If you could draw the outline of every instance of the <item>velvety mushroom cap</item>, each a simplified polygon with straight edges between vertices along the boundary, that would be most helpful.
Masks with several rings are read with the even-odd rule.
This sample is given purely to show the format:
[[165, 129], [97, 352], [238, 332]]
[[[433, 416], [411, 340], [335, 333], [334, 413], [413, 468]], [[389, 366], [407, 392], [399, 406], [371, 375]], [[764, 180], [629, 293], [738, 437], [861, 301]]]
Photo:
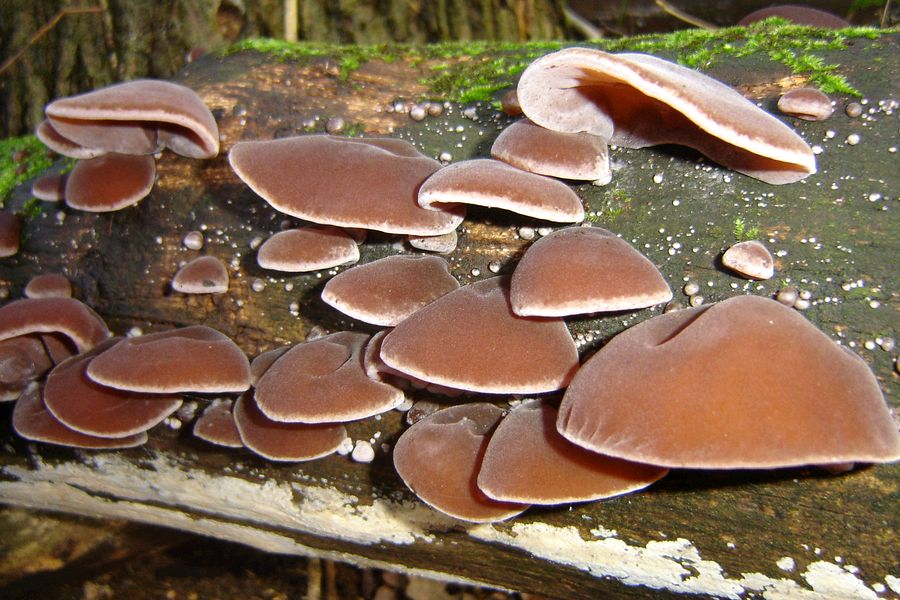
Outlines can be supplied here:
[[716, 304], [659, 315], [619, 334], [583, 365], [567, 390], [560, 408], [558, 429], [567, 439], [599, 453], [662, 466], [692, 468], [767, 468], [814, 464], [891, 461], [900, 458], [900, 439], [875, 377], [863, 361], [834, 342], [797, 312], [773, 300], [742, 295]]
[[669, 469], [614, 458], [592, 452], [570, 442], [561, 436], [556, 429], [557, 410], [549, 405], [521, 405], [504, 417], [490, 438], [477, 479], [477, 485], [488, 497], [500, 501], [536, 504], [558, 504], [603, 499], [643, 489], [665, 475]]
[[644, 54], [612, 54], [588, 48], [568, 48], [543, 57], [530, 64], [520, 79], [518, 93], [525, 114], [538, 125], [562, 132], [589, 132], [620, 146], [632, 148], [671, 143], [692, 147], [724, 166], [773, 184], [796, 182], [815, 172], [815, 158], [810, 147], [787, 126], [752, 103], [729, 86], [700, 73], [668, 61]]
[[0, 258], [4, 258], [12, 256], [18, 253], [20, 240], [20, 220], [15, 214], [5, 211], [0, 211]]
[[24, 294], [27, 298], [72, 297], [72, 286], [68, 279], [63, 275], [59, 273], [47, 273], [36, 276], [29, 280], [24, 289]]
[[363, 366], [362, 349], [370, 337], [364, 333], [340, 332], [296, 345], [275, 361], [257, 382], [255, 398], [259, 407], [268, 418], [282, 422], [325, 423], [342, 422], [365, 418], [394, 408], [404, 401], [404, 396], [400, 390], [367, 377]]
[[528, 119], [522, 119], [505, 128], [496, 139], [491, 149], [492, 157], [525, 171], [565, 179], [596, 181], [600, 186], [609, 183], [611, 176], [607, 144], [603, 138], [587, 133], [569, 133], [554, 131], [537, 125]]
[[289, 272], [306, 272], [327, 269], [337, 266], [357, 262], [360, 256], [357, 244], [353, 237], [337, 227], [305, 227], [278, 232], [267, 239], [258, 249], [257, 262], [262, 268]]
[[851, 26], [850, 22], [829, 12], [806, 6], [794, 5], [778, 5], [760, 9], [750, 13], [738, 21], [737, 26], [745, 26], [772, 17], [780, 17], [799, 25], [805, 25], [822, 28], [839, 29]]
[[106, 151], [100, 149], [85, 147], [63, 136], [45, 119], [36, 127], [35, 136], [51, 150], [61, 155], [72, 158], [79, 159], [88, 159], [103, 155]]
[[150, 193], [155, 180], [155, 159], [151, 156], [137, 156], [122, 154], [108, 154], [93, 159], [78, 161], [70, 173], [66, 183], [65, 194], [66, 203], [72, 208], [92, 212], [105, 212], [119, 210], [136, 203]]
[[163, 393], [195, 392], [206, 393], [241, 392], [250, 387], [250, 369], [248, 359], [237, 345], [224, 334], [205, 326], [191, 326], [173, 330], [124, 339], [92, 360], [88, 366], [87, 373], [92, 380], [103, 385], [136, 392]]
[[803, 119], [813, 121], [820, 121], [829, 118], [834, 111], [834, 107], [830, 99], [823, 93], [815, 88], [798, 88], [789, 91], [782, 95], [777, 104], [778, 109], [783, 113]]
[[110, 336], [109, 330], [100, 316], [86, 305], [76, 299], [52, 297], [17, 300], [0, 307], [0, 340], [32, 333], [61, 333], [71, 339], [79, 352], [86, 351]]
[[400, 255], [387, 257], [348, 270], [335, 276], [325, 284], [321, 297], [324, 302], [355, 319], [381, 326], [394, 326], [430, 302], [459, 287], [459, 283], [450, 273], [449, 264], [440, 257]]
[[65, 189], [68, 178], [68, 174], [51, 173], [39, 176], [33, 183], [31, 190], [32, 195], [42, 201], [55, 202], [64, 200], [65, 196]]
[[513, 310], [516, 314], [528, 316], [563, 316], [583, 313], [631, 310], [667, 302], [672, 299], [672, 292], [659, 270], [645, 257], [626, 242], [605, 229], [586, 227], [574, 227], [553, 232], [543, 237], [530, 246], [512, 274], [510, 298]]
[[770, 279], [774, 274], [774, 259], [764, 244], [755, 240], [751, 240], [737, 243], [728, 248], [721, 257], [723, 265], [735, 272], [747, 278], [761, 280]]
[[261, 412], [253, 398], [252, 392], [248, 391], [236, 401], [234, 409], [234, 419], [243, 444], [255, 453], [270, 460], [279, 461], [309, 461], [334, 453], [347, 436], [346, 428], [340, 423], [325, 423], [315, 424], [278, 422], [269, 419]]
[[234, 401], [225, 399], [218, 399], [209, 404], [194, 424], [193, 434], [197, 437], [213, 444], [231, 448], [239, 448], [244, 446], [233, 415]]
[[234, 145], [229, 154], [230, 165], [241, 179], [275, 208], [290, 215], [317, 223], [378, 230], [389, 233], [420, 235], [437, 235], [452, 232], [462, 221], [465, 208], [457, 207], [447, 211], [430, 211], [422, 209], [415, 201], [419, 187], [425, 179], [440, 168], [439, 163], [418, 153], [410, 144], [397, 140], [357, 140], [320, 135], [310, 135], [269, 141], [241, 142]]
[[421, 250], [443, 254], [447, 254], [451, 253], [456, 249], [458, 241], [458, 236], [455, 230], [449, 233], [437, 236], [409, 236], [408, 241], [412, 247]]
[[291, 348], [291, 346], [282, 346], [259, 354], [252, 360], [250, 365], [251, 375], [251, 385], [255, 386], [264, 373], [270, 368], [275, 361]]
[[393, 454], [395, 468], [404, 482], [422, 501], [439, 511], [459, 519], [472, 522], [492, 522], [510, 518], [524, 511], [528, 506], [491, 500], [476, 485], [476, 479], [490, 435], [502, 415], [502, 411], [493, 405], [485, 403], [471, 403], [440, 410], [417, 422], [402, 434], [395, 445]]
[[584, 218], [584, 209], [578, 196], [566, 185], [559, 181], [524, 171], [499, 161], [488, 159], [473, 159], [452, 164], [438, 171], [424, 182], [419, 190], [418, 200], [420, 207], [435, 209], [445, 205], [460, 203], [503, 209], [536, 218], [557, 222], [581, 222]]
[[212, 256], [201, 256], [190, 261], [177, 271], [171, 283], [172, 289], [178, 292], [189, 294], [224, 293], [228, 291], [229, 278], [226, 266], [220, 259]]
[[562, 319], [537, 319], [517, 316], [512, 311], [509, 299], [508, 277], [494, 277], [461, 287], [426, 306], [402, 322], [386, 336], [382, 346], [381, 357], [388, 366], [417, 378], [453, 388], [486, 393], [541, 393], [565, 387], [578, 367], [578, 354], [573, 340]]
[[[137, 80], [107, 87], [87, 93], [54, 101], [46, 107], [46, 113], [57, 131], [65, 137], [83, 146], [125, 153], [143, 153], [148, 151], [130, 151], [110, 146], [122, 144], [122, 131], [117, 136], [103, 134], [107, 130], [147, 130], [153, 147], [148, 152], [155, 152], [158, 130], [159, 142], [179, 154], [193, 158], [210, 158], [218, 155], [219, 143], [218, 128], [212, 114], [199, 96], [191, 89], [175, 83], [157, 80]], [[131, 133], [137, 139], [138, 133]]]
[[14, 406], [12, 418], [13, 427], [17, 434], [24, 438], [34, 441], [85, 449], [111, 449], [137, 447], [147, 442], [147, 433], [143, 432], [122, 438], [104, 438], [83, 434], [68, 428], [56, 419], [46, 408], [41, 396], [40, 386], [32, 386], [22, 394]]
[[100, 385], [89, 379], [85, 373], [86, 366], [96, 356], [118, 342], [120, 338], [113, 338], [105, 341], [89, 351], [70, 358], [53, 368], [47, 377], [43, 394], [45, 406], [56, 419], [69, 428], [84, 434], [106, 438], [121, 438], [148, 430], [176, 411], [183, 403], [179, 396], [129, 392]]

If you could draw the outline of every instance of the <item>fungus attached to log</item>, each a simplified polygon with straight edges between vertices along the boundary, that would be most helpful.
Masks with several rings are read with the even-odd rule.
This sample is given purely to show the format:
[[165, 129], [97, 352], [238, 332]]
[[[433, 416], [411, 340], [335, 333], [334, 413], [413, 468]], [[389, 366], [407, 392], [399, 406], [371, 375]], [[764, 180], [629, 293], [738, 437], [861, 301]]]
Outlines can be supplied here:
[[17, 300], [0, 307], [0, 340], [32, 333], [61, 333], [71, 340], [79, 352], [86, 351], [110, 336], [110, 332], [101, 317], [84, 303], [72, 298], [49, 297]]
[[212, 256], [201, 256], [190, 261], [178, 270], [172, 280], [172, 289], [177, 292], [188, 294], [220, 294], [228, 291], [229, 278], [226, 266], [220, 259]]
[[240, 448], [244, 446], [234, 418], [234, 401], [226, 399], [217, 399], [209, 404], [194, 424], [193, 431], [194, 436], [216, 445], [231, 448]]
[[834, 107], [830, 99], [823, 93], [815, 88], [798, 88], [789, 91], [782, 95], [777, 104], [778, 109], [786, 114], [810, 121], [820, 121], [829, 118], [834, 111]]
[[64, 200], [65, 196], [65, 189], [67, 182], [68, 174], [51, 173], [39, 176], [32, 185], [31, 191], [32, 195], [42, 201], [55, 202]]
[[354, 263], [359, 260], [359, 251], [357, 243], [348, 233], [337, 227], [322, 226], [320, 227], [305, 227], [278, 232], [263, 242], [257, 253], [257, 262], [261, 268], [289, 272], [306, 272], [327, 269], [337, 266]]
[[90, 212], [106, 212], [119, 210], [136, 203], [148, 195], [153, 187], [156, 171], [154, 158], [150, 156], [138, 156], [123, 154], [107, 154], [96, 158], [78, 161], [66, 180], [65, 195], [66, 203], [73, 208]]
[[72, 286], [68, 279], [63, 275], [59, 273], [47, 273], [36, 276], [29, 280], [25, 287], [24, 292], [25, 297], [32, 298], [60, 297], [64, 298], [72, 296]]
[[51, 150], [59, 154], [70, 158], [81, 159], [88, 159], [103, 155], [107, 152], [104, 150], [86, 147], [76, 143], [63, 136], [45, 119], [38, 124], [35, 133], [36, 137], [46, 146]]
[[745, 277], [751, 279], [763, 280], [770, 279], [774, 274], [774, 259], [769, 251], [761, 242], [753, 240], [736, 243], [728, 248], [722, 256], [722, 262], [724, 266]]

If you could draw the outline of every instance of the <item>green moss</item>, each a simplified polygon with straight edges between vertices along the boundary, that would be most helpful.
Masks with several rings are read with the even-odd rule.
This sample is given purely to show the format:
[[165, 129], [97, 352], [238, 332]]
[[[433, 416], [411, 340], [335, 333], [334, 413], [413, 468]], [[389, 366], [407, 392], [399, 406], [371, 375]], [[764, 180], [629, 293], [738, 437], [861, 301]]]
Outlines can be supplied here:
[[738, 216], [734, 219], [733, 224], [732, 233], [735, 240], [739, 242], [744, 241], [755, 240], [759, 239], [760, 229], [758, 225], [748, 226], [743, 217]]
[[0, 140], [0, 206], [4, 206], [9, 195], [16, 186], [35, 177], [48, 168], [52, 163], [51, 159], [47, 157], [46, 148], [34, 135], [25, 136]]

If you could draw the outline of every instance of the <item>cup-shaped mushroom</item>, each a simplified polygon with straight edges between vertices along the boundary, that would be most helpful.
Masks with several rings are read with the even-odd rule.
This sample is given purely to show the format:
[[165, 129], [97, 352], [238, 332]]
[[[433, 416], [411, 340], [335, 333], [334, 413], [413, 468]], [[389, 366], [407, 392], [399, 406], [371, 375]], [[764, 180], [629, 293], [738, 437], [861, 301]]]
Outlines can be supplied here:
[[321, 270], [357, 262], [360, 256], [357, 244], [353, 237], [340, 228], [324, 226], [322, 227], [305, 227], [278, 232], [263, 242], [257, 252], [257, 262], [261, 268], [289, 272], [305, 272]]
[[0, 258], [4, 258], [12, 256], [18, 253], [20, 244], [21, 224], [18, 216], [13, 213], [6, 211], [0, 211]]
[[206, 326], [191, 326], [183, 328], [124, 339], [100, 354], [89, 363], [86, 374], [99, 384], [130, 391], [154, 393], [175, 393], [192, 391], [202, 393], [242, 392], [250, 387], [250, 370], [248, 358], [228, 336]]
[[234, 419], [243, 444], [253, 452], [269, 460], [290, 462], [309, 461], [329, 455], [335, 452], [347, 436], [346, 428], [341, 423], [289, 423], [274, 421], [264, 415], [254, 400], [253, 391], [248, 391], [239, 397], [234, 406]]
[[500, 161], [489, 159], [473, 159], [452, 164], [436, 172], [424, 182], [419, 190], [418, 199], [419, 206], [438, 211], [443, 205], [468, 204], [504, 209], [531, 217], [556, 222], [581, 222], [584, 218], [584, 210], [580, 199], [565, 183], [521, 170]]
[[91, 449], [111, 449], [137, 447], [147, 442], [147, 432], [142, 432], [122, 438], [106, 438], [83, 434], [65, 426], [48, 411], [43, 401], [40, 387], [35, 385], [28, 388], [20, 397], [14, 406], [12, 418], [13, 429], [23, 438], [34, 441], [78, 448]]
[[607, 144], [604, 138], [585, 132], [574, 133], [560, 132], [544, 128], [527, 119], [522, 119], [505, 128], [495, 140], [491, 149], [492, 157], [528, 172], [564, 179], [594, 181], [600, 186], [610, 182], [611, 176]]
[[512, 274], [510, 295], [512, 308], [516, 314], [527, 316], [564, 316], [584, 313], [632, 310], [667, 302], [672, 299], [672, 292], [659, 270], [644, 256], [625, 241], [603, 228], [574, 227], [555, 231], [543, 237], [530, 246]]
[[106, 438], [120, 438], [146, 431], [176, 411], [183, 403], [179, 396], [168, 394], [152, 394], [125, 391], [100, 385], [88, 378], [85, 372], [87, 364], [96, 356], [118, 342], [120, 338], [111, 338], [88, 351], [65, 360], [50, 371], [45, 382], [43, 396], [46, 407], [56, 419], [69, 428], [84, 434]]
[[367, 323], [383, 326], [394, 326], [424, 306], [459, 287], [459, 283], [450, 273], [449, 264], [442, 258], [431, 256], [418, 256], [401, 255], [386, 257], [345, 271], [330, 279], [324, 287], [321, 296], [324, 302], [349, 316]]
[[537, 59], [525, 71], [519, 81], [518, 96], [525, 115], [540, 126], [563, 132], [589, 132], [619, 146], [637, 148], [660, 144], [679, 144], [694, 148], [721, 165], [773, 184], [782, 184], [797, 181], [816, 171], [814, 154], [806, 142], [779, 120], [765, 112], [727, 85], [698, 72], [656, 57], [642, 54], [612, 54], [588, 48], [568, 48]]
[[734, 244], [725, 251], [722, 256], [722, 262], [724, 266], [745, 277], [751, 279], [763, 280], [770, 279], [774, 274], [774, 259], [764, 244], [755, 240], [749, 240]]
[[47, 273], [36, 276], [29, 280], [24, 289], [24, 295], [28, 298], [38, 298], [59, 297], [64, 298], [72, 296], [72, 287], [70, 282], [63, 274], [57, 273]]
[[219, 294], [227, 292], [229, 283], [229, 278], [226, 266], [220, 259], [212, 256], [202, 256], [193, 259], [178, 270], [172, 280], [172, 289], [178, 292], [188, 294]]
[[452, 388], [478, 392], [507, 394], [549, 392], [565, 387], [578, 367], [577, 348], [563, 320], [557, 319], [522, 317], [512, 311], [509, 296], [509, 282], [507, 277], [493, 277], [455, 290], [419, 310], [392, 330], [383, 341], [381, 357], [388, 366], [419, 379]]
[[215, 400], [208, 405], [197, 419], [193, 428], [194, 436], [216, 445], [232, 448], [242, 448], [243, 444], [234, 418], [234, 400], [221, 398]]
[[832, 102], [826, 95], [816, 88], [795, 88], [782, 95], [777, 104], [778, 109], [783, 113], [806, 120], [819, 121], [829, 118], [835, 109]]
[[402, 434], [395, 445], [393, 454], [395, 468], [404, 482], [422, 501], [439, 511], [462, 520], [481, 523], [499, 521], [518, 515], [526, 509], [527, 505], [495, 501], [486, 496], [476, 485], [476, 480], [491, 433], [502, 416], [502, 411], [494, 405], [486, 403], [471, 403], [440, 410], [418, 421]]
[[6, 339], [31, 333], [61, 333], [71, 340], [79, 352], [86, 351], [110, 336], [110, 332], [101, 317], [84, 303], [72, 298], [48, 297], [50, 298], [28, 298], [14, 301], [0, 308], [0, 339]]
[[569, 440], [597, 452], [636, 461], [671, 467], [720, 469], [739, 468], [768, 468], [853, 462], [882, 462], [900, 459], [900, 438], [877, 381], [864, 361], [832, 341], [797, 312], [769, 298], [739, 296], [714, 304], [663, 314], [635, 326], [616, 336], [582, 366], [566, 392], [559, 410], [558, 430]]
[[34, 197], [40, 200], [50, 202], [56, 202], [64, 200], [65, 196], [65, 189], [68, 178], [68, 174], [52, 173], [39, 176], [32, 184], [31, 192]]
[[416, 204], [416, 195], [422, 182], [441, 167], [438, 162], [419, 153], [411, 144], [398, 140], [340, 138], [323, 135], [311, 135], [268, 141], [240, 142], [234, 145], [229, 153], [229, 161], [236, 174], [256, 193], [281, 212], [316, 223], [376, 230], [391, 233], [429, 236], [451, 232], [463, 221], [464, 207], [453, 207], [443, 211], [427, 211]]
[[477, 486], [490, 498], [501, 501], [535, 504], [559, 504], [604, 499], [643, 489], [664, 476], [668, 469], [610, 457], [587, 450], [565, 439], [556, 429], [557, 411], [553, 406], [527, 403], [516, 408], [503, 418], [490, 438], [477, 479]]
[[107, 212], [119, 210], [136, 203], [148, 195], [152, 189], [155, 179], [155, 159], [151, 156], [138, 156], [123, 154], [107, 154], [96, 158], [78, 161], [66, 180], [65, 195], [66, 203], [73, 208], [90, 212]]

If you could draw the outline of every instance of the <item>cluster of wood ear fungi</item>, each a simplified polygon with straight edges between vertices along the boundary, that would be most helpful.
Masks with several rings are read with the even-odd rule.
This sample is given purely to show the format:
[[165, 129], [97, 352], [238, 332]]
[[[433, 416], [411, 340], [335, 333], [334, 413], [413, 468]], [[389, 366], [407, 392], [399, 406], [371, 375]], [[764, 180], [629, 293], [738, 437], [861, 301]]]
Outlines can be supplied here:
[[[146, 431], [180, 408], [185, 393], [211, 398], [193, 433], [223, 447], [244, 447], [272, 461], [305, 461], [331, 454], [347, 442], [345, 424], [411, 405], [408, 396], [443, 393], [453, 407], [418, 411], [392, 451], [396, 469], [409, 488], [430, 506], [459, 519], [481, 522], [510, 518], [533, 504], [565, 504], [619, 495], [646, 487], [673, 469], [747, 469], [882, 462], [900, 458], [900, 438], [876, 380], [863, 360], [830, 339], [797, 312], [771, 299], [748, 295], [654, 316], [616, 336], [582, 363], [566, 317], [649, 308], [672, 300], [670, 287], [653, 262], [605, 228], [585, 227], [582, 200], [562, 179], [607, 183], [611, 178], [606, 145], [638, 147], [671, 142], [691, 146], [721, 165], [773, 184], [789, 184], [815, 172], [814, 154], [798, 134], [721, 82], [656, 57], [571, 48], [539, 58], [523, 73], [517, 91], [525, 117], [499, 135], [489, 157], [442, 165], [403, 140], [315, 135], [235, 143], [228, 154], [235, 174], [276, 210], [311, 224], [274, 235], [257, 252], [261, 268], [298, 273], [358, 262], [367, 229], [407, 237], [415, 247], [451, 252], [468, 204], [511, 211], [530, 219], [570, 224], [534, 241], [511, 273], [460, 286], [443, 257], [407, 251], [346, 270], [326, 282], [321, 299], [348, 317], [384, 328], [374, 336], [345, 330], [263, 353], [250, 362], [232, 340], [208, 327], [196, 326], [123, 339], [114, 337], [94, 310], [64, 294], [16, 300], [0, 308], [0, 383], [7, 399], [15, 399], [14, 428], [27, 439], [87, 448], [129, 447], [146, 442]], [[52, 149], [82, 158], [61, 190], [71, 206], [85, 206], [84, 195], [103, 199], [103, 210], [131, 203], [148, 182], [126, 188], [127, 201], [100, 195], [88, 176], [131, 152], [142, 160], [164, 147], [197, 159], [218, 153], [216, 122], [195, 93], [170, 83], [141, 81], [50, 103], [39, 134]], [[728, 262], [749, 277], [772, 277], [771, 257], [759, 243], [734, 253]], [[227, 293], [227, 272], [224, 287], [181, 287], [181, 291]], [[494, 400], [518, 398], [501, 409]]]

